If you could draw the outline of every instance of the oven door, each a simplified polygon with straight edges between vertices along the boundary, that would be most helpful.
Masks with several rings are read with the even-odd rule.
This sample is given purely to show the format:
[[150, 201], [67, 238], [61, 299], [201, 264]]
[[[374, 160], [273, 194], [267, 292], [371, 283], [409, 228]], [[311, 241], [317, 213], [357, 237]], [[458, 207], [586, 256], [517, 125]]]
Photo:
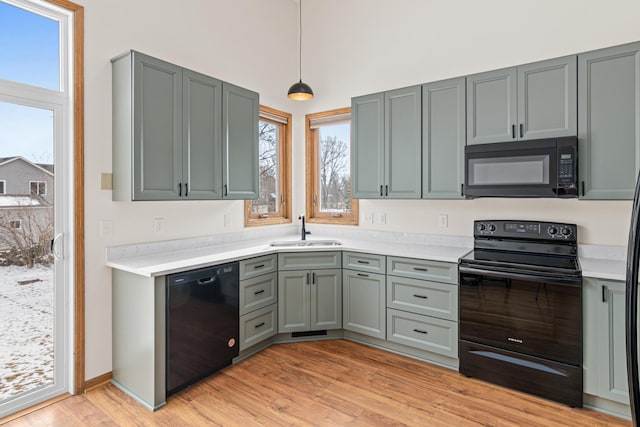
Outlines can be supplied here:
[[471, 145], [465, 147], [465, 196], [472, 198], [477, 197], [557, 197], [557, 148], [555, 138], [546, 140], [524, 141], [491, 144]]
[[564, 277], [504, 272], [463, 266], [459, 268], [460, 300], [460, 339], [570, 364], [581, 365], [582, 361], [582, 281], [580, 277]]

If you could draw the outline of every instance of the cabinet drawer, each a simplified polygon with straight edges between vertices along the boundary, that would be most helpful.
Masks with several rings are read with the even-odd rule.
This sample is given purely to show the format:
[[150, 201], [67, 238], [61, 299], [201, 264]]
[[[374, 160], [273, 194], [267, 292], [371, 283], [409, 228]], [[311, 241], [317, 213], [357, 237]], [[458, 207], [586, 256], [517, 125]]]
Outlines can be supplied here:
[[277, 326], [276, 315], [277, 311], [276, 304], [273, 304], [240, 317], [240, 339], [239, 350], [241, 351], [250, 347], [276, 334], [276, 324]]
[[341, 251], [328, 251], [326, 252], [321, 252], [303, 253], [299, 252], [291, 253], [282, 253], [278, 254], [278, 269], [283, 270], [323, 269], [341, 268]]
[[457, 284], [458, 280], [458, 265], [454, 263], [395, 257], [387, 257], [387, 274], [392, 275], [427, 280], [431, 280], [440, 282]]
[[239, 279], [243, 280], [255, 277], [276, 271], [277, 264], [276, 263], [276, 254], [267, 255], [240, 261], [240, 268]]
[[387, 307], [407, 311], [418, 314], [428, 315], [448, 320], [458, 321], [458, 287], [455, 285], [393, 276], [387, 276]]
[[376, 273], [385, 274], [386, 270], [385, 256], [351, 252], [343, 252], [342, 261], [343, 268]]
[[246, 280], [240, 281], [240, 316], [271, 304], [275, 303], [277, 299], [277, 273], [274, 272], [269, 274]]
[[390, 341], [432, 352], [454, 358], [458, 358], [458, 323], [454, 322], [416, 314], [391, 309], [387, 309], [387, 339]]

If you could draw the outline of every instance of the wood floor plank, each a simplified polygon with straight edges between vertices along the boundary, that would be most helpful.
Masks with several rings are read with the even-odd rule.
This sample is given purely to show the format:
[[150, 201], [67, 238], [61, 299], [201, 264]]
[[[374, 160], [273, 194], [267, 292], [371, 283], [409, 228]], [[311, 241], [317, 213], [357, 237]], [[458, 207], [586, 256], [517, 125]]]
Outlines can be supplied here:
[[439, 427], [478, 426], [512, 427], [517, 426], [631, 426], [629, 421], [583, 408], [577, 409], [463, 376], [454, 371], [345, 340], [328, 340], [275, 345], [170, 397], [165, 408], [152, 412], [111, 384], [98, 387], [78, 396], [73, 396], [6, 423], [6, 427], [157, 426], [429, 426]]

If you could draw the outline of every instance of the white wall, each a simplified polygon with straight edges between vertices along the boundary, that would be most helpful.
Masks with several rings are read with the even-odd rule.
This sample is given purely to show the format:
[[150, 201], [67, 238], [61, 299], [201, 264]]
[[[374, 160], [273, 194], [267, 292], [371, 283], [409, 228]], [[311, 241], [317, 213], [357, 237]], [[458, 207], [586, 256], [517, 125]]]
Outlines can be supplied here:
[[[111, 271], [104, 266], [104, 248], [109, 246], [239, 231], [243, 228], [243, 202], [111, 202], [111, 191], [100, 190], [100, 172], [111, 172], [111, 68], [109, 59], [127, 50], [134, 49], [260, 92], [262, 104], [294, 113], [293, 168], [294, 216], [304, 210], [304, 135], [303, 114], [348, 106], [353, 96], [523, 63], [640, 39], [640, 28], [633, 20], [640, 15], [640, 3], [635, 0], [602, 2], [594, 0], [486, 1], [436, 0], [304, 0], [303, 80], [311, 85], [318, 96], [306, 104], [286, 100], [285, 92], [297, 79], [297, 4], [295, 0], [166, 0], [106, 1], [75, 0], [85, 7], [85, 89], [86, 305], [86, 379], [111, 371]], [[386, 213], [386, 224], [361, 224], [362, 228], [441, 234], [470, 235], [472, 220], [478, 218], [528, 218], [566, 220], [580, 224], [581, 242], [624, 245], [630, 202], [582, 202], [574, 200], [476, 200], [472, 201], [361, 201], [361, 219], [369, 213]], [[100, 221], [113, 222], [113, 234], [100, 236]], [[449, 214], [449, 228], [437, 228], [437, 216], [441, 213]], [[153, 218], [164, 218], [164, 232], [154, 234], [152, 226]], [[224, 228], [224, 215], [230, 215], [232, 223]]]
[[[351, 97], [551, 58], [640, 40], [640, 26], [637, 21], [640, 11], [638, 0], [614, 0], [606, 2], [594, 0], [542, 0], [534, 1], [488, 0], [478, 1], [466, 0], [304, 0], [303, 78], [315, 91], [316, 97], [305, 105], [309, 113], [349, 106]], [[486, 199], [469, 201], [360, 201], [360, 227], [369, 229], [471, 236], [473, 219], [535, 219], [573, 222], [578, 223], [580, 243], [626, 245], [631, 203], [540, 199], [533, 200]], [[440, 213], [448, 215], [449, 226], [444, 228], [437, 226]], [[380, 224], [380, 214], [386, 214], [386, 224]], [[363, 221], [373, 213], [374, 224]], [[296, 198], [305, 197], [302, 191]]]

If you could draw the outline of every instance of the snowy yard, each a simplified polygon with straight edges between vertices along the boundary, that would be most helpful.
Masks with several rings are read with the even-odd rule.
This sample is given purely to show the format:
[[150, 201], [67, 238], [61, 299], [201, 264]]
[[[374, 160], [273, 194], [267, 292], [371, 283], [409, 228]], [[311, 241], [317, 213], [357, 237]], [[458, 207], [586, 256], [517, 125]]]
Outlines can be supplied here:
[[38, 265], [32, 268], [14, 266], [0, 267], [0, 401], [11, 397], [23, 391], [33, 389], [53, 381], [53, 268]]

